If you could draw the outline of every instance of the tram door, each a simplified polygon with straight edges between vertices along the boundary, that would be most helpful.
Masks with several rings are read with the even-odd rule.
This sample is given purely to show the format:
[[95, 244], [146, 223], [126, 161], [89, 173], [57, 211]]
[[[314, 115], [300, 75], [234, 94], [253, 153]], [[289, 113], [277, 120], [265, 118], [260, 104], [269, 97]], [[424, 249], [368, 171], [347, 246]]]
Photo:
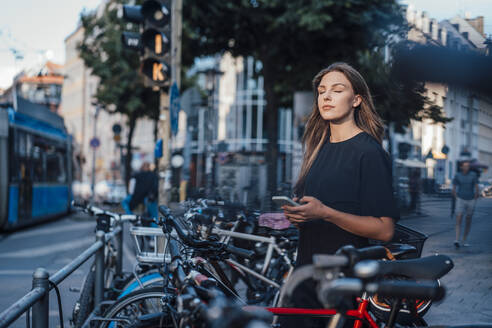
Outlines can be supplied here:
[[16, 141], [15, 145], [16, 165], [14, 166], [17, 174], [16, 181], [18, 185], [18, 219], [20, 222], [31, 219], [32, 213], [32, 196], [33, 178], [32, 180], [33, 163], [30, 155], [31, 141], [32, 136], [25, 132], [17, 130], [15, 134]]
[[20, 177], [19, 186], [19, 194], [18, 209], [19, 221], [30, 220], [32, 213], [32, 186], [31, 167], [31, 163], [25, 162], [20, 164], [19, 170], [19, 179]]

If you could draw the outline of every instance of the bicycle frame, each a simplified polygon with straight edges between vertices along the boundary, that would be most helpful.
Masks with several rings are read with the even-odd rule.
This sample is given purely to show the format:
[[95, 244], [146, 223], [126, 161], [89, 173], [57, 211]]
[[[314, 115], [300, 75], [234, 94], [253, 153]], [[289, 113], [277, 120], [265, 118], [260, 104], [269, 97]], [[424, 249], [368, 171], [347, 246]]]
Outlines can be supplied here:
[[[261, 274], [264, 275], [268, 269], [270, 263], [272, 258], [273, 252], [274, 251], [280, 256], [282, 257], [285, 262], [289, 265], [289, 274], [293, 270], [293, 266], [291, 261], [285, 254], [285, 252], [280, 249], [276, 243], [275, 237], [265, 237], [251, 234], [232, 231], [216, 228], [212, 228], [211, 233], [219, 235], [229, 237], [242, 239], [252, 241], [267, 243], [268, 247], [264, 262], [262, 267]], [[234, 225], [233, 229], [236, 227]], [[260, 279], [262, 278], [256, 277]]]
[[[362, 328], [364, 321], [372, 328], [377, 328], [379, 327], [368, 311], [369, 299], [365, 292], [360, 299], [358, 299], [359, 304], [356, 310], [347, 310], [345, 313], [346, 316], [355, 320], [353, 328]], [[322, 309], [300, 308], [278, 307], [265, 307], [265, 309], [275, 315], [283, 316], [294, 315], [317, 316], [333, 316], [340, 313], [340, 311], [333, 309], [328, 309], [320, 308]], [[242, 309], [254, 308], [246, 306]]]

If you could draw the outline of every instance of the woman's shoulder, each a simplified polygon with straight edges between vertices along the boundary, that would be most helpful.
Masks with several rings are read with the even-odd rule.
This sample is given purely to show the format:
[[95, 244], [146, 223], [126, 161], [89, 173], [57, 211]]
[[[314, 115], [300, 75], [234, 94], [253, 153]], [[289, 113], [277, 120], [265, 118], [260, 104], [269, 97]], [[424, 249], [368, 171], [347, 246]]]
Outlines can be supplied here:
[[360, 154], [387, 154], [387, 153], [382, 146], [373, 136], [366, 132], [361, 132], [360, 137], [355, 140], [354, 146], [357, 147]]

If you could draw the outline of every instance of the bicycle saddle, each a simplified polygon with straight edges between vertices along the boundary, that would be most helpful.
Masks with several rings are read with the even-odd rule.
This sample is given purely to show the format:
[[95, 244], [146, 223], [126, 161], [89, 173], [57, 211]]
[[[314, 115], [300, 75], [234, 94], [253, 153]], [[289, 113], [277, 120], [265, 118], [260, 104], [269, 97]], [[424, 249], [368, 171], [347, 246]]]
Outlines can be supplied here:
[[260, 235], [265, 236], [284, 237], [289, 238], [298, 236], [298, 232], [297, 229], [293, 228], [289, 228], [282, 230], [278, 230], [267, 227], [261, 226], [262, 227], [258, 227], [257, 232]]
[[400, 275], [415, 279], [439, 279], [451, 270], [454, 266], [452, 259], [445, 255], [435, 255], [422, 258], [406, 260], [384, 261], [379, 261], [379, 274], [384, 275]]

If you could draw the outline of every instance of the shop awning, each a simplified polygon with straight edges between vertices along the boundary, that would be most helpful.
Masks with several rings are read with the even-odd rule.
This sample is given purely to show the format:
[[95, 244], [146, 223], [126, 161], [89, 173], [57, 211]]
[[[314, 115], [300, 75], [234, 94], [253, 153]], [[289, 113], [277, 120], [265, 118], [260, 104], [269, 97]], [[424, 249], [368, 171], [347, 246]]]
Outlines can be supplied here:
[[485, 164], [480, 162], [476, 159], [473, 159], [470, 163], [470, 167], [475, 168], [477, 168], [488, 169], [488, 165]]
[[396, 163], [400, 165], [412, 168], [426, 168], [426, 166], [424, 162], [418, 160], [410, 159], [404, 159], [406, 160], [400, 159], [395, 159], [395, 163]]

